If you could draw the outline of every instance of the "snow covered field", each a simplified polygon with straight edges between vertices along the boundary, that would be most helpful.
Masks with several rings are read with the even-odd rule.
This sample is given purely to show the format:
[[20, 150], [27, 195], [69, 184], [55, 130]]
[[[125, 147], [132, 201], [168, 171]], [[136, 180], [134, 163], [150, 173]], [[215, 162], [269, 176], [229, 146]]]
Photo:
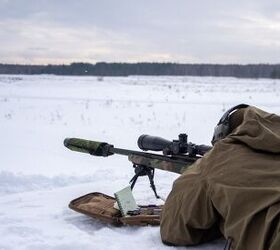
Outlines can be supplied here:
[[[64, 137], [77, 137], [108, 142], [118, 147], [137, 149], [137, 139], [142, 134], [158, 135], [167, 139], [175, 139], [179, 133], [187, 132], [191, 142], [210, 144], [213, 129], [223, 112], [232, 106], [241, 103], [246, 103], [257, 106], [267, 111], [280, 114], [280, 80], [195, 77], [146, 77], [142, 76], [106, 78], [102, 80], [95, 77], [77, 77], [1, 75], [0, 80], [0, 147], [1, 151], [0, 172], [0, 249], [26, 249], [30, 250], [41, 249], [69, 250], [84, 249], [175, 249], [164, 246], [161, 242], [158, 227], [135, 228], [131, 227], [116, 228], [102, 224], [68, 209], [68, 202], [77, 197], [94, 191], [103, 192], [110, 195], [126, 186], [133, 175], [133, 168], [124, 156], [112, 156], [108, 158], [95, 158], [85, 154], [81, 154], [70, 151], [63, 146]], [[149, 187], [148, 180], [143, 178], [136, 185], [134, 194], [139, 204], [156, 203], [155, 199]], [[155, 180], [159, 194], [166, 197], [177, 175], [157, 170]], [[219, 241], [207, 245], [188, 249], [223, 249], [224, 241]]]

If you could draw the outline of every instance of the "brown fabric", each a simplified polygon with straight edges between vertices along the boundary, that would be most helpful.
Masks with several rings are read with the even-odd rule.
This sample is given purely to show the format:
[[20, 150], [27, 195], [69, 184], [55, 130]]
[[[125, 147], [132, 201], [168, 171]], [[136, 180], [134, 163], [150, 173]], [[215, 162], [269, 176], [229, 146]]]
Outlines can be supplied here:
[[242, 123], [233, 130], [231, 134], [224, 139], [216, 143], [212, 150], [201, 159], [197, 161], [191, 169], [187, 170], [176, 180], [164, 206], [161, 219], [161, 235], [163, 243], [177, 245], [189, 245], [198, 244], [218, 237], [220, 231], [226, 239], [232, 238], [232, 249], [256, 250], [267, 249], [275, 250], [280, 248], [280, 140], [280, 117], [274, 114], [270, 114], [254, 107], [249, 107], [236, 115], [244, 117]]
[[69, 207], [70, 208], [77, 212], [82, 213], [91, 217], [99, 220], [106, 223], [110, 223], [115, 225], [119, 225], [123, 224], [119, 221], [119, 217], [121, 217], [120, 211], [114, 208], [115, 199], [113, 197], [100, 193], [96, 192], [94, 193], [90, 193], [75, 199], [70, 202]]
[[159, 226], [160, 224], [160, 216], [158, 215], [134, 215], [136, 216], [125, 217], [121, 217], [120, 220], [123, 224], [127, 225], [136, 226], [145, 226], [150, 225]]
[[160, 214], [162, 210], [162, 206], [139, 206], [141, 211], [139, 215], [135, 215], [124, 217], [122, 217], [120, 211], [113, 207], [116, 201], [113, 197], [100, 193], [96, 192], [94, 193], [90, 193], [73, 200], [70, 202], [69, 207], [75, 211], [89, 216], [102, 222], [109, 223], [117, 226], [122, 225], [135, 225], [139, 226], [154, 225], [160, 225]]

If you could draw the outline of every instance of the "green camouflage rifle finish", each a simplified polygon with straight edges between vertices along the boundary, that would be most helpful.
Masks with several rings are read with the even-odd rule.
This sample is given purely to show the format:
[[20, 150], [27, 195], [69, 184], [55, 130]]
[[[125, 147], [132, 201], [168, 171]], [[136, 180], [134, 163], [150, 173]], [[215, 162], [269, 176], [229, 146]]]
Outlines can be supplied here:
[[84, 153], [86, 153], [97, 156], [108, 156], [112, 154], [114, 154], [109, 152], [109, 148], [114, 146], [108, 144], [108, 143], [94, 141], [77, 138], [66, 138], [64, 141], [64, 146], [73, 151]]
[[131, 154], [131, 155], [128, 156], [129, 161], [137, 165], [142, 165], [154, 168], [176, 173], [181, 174], [192, 165], [192, 163], [182, 162], [183, 163], [178, 163], [170, 162], [162, 160], [148, 158], [148, 157]]

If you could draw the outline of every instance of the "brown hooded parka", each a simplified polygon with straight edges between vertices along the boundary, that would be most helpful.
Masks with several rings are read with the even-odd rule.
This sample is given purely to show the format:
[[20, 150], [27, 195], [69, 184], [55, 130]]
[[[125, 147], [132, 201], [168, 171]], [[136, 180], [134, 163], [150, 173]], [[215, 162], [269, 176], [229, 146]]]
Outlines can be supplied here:
[[270, 114], [254, 107], [250, 107], [234, 112], [233, 117], [238, 115], [242, 117], [241, 122], [227, 137], [215, 143], [213, 149], [180, 176], [174, 183], [173, 188], [166, 201], [161, 218], [161, 236], [164, 243], [172, 245], [192, 245], [202, 243], [217, 238], [222, 234], [226, 239], [232, 239], [231, 249], [242, 250], [280, 250], [280, 244], [280, 117], [274, 114]]

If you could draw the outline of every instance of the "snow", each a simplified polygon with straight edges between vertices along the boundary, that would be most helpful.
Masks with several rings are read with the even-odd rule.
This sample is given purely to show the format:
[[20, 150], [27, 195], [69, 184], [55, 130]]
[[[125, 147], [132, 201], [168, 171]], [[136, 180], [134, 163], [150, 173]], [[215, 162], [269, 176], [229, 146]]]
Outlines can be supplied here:
[[[0, 249], [26, 249], [30, 250], [41, 249], [53, 249], [57, 250], [72, 249], [173, 249], [162, 244], [158, 227], [116, 227], [105, 225], [69, 209], [68, 204], [71, 200], [87, 193], [98, 191], [111, 195], [126, 186], [133, 175], [133, 169], [125, 156], [113, 156], [106, 158], [99, 158], [70, 151], [62, 145], [65, 137], [77, 137], [108, 142], [116, 146], [137, 150], [137, 139], [142, 134], [158, 135], [167, 139], [175, 139], [179, 133], [188, 132], [190, 141], [197, 143], [210, 144], [214, 126], [225, 110], [239, 103], [246, 103], [257, 106], [270, 112], [280, 113], [279, 97], [280, 91], [280, 81], [268, 79], [247, 79], [200, 77], [150, 77], [144, 76], [122, 77], [106, 77], [102, 79], [95, 77], [71, 77], [42, 75], [38, 76], [2, 75], [0, 79], [0, 145], [1, 153], [0, 176]], [[134, 195], [139, 204], [157, 203], [146, 179], [142, 177], [135, 186]], [[171, 189], [172, 184], [178, 175], [157, 170], [155, 180], [159, 194], [166, 197]], [[187, 249], [223, 249], [224, 241], [220, 240], [203, 246], [191, 247]]]

